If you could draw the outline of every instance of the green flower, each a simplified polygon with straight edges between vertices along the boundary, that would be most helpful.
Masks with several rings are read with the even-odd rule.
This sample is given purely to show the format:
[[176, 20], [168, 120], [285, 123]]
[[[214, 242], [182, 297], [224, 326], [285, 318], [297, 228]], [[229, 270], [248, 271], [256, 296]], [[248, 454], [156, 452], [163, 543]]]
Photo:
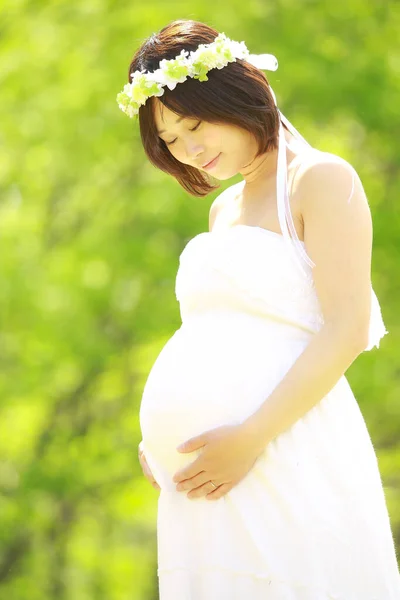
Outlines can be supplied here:
[[149, 97], [163, 95], [165, 86], [171, 90], [175, 89], [176, 85], [183, 82], [189, 77], [204, 81], [208, 81], [207, 72], [215, 68], [220, 69], [239, 58], [246, 58], [249, 54], [244, 42], [236, 42], [231, 40], [221, 32], [211, 44], [200, 44], [196, 50], [189, 52], [183, 49], [176, 58], [170, 60], [164, 59], [160, 61], [159, 67], [156, 71], [149, 73], [142, 71], [137, 71], [131, 74], [132, 79], [131, 83], [125, 85], [122, 92], [117, 95], [117, 101], [120, 109], [132, 118], [138, 113], [140, 107], [146, 102]]

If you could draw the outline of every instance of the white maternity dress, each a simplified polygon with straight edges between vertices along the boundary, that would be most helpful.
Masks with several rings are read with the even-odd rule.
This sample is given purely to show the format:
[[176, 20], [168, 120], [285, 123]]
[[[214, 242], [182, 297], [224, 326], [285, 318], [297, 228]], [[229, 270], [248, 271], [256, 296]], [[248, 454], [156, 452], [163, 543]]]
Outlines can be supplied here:
[[[176, 447], [191, 437], [221, 425], [241, 422], [263, 403], [324, 323], [312, 278], [312, 262], [305, 253], [305, 244], [294, 237], [288, 200], [285, 140], [281, 123], [278, 157], [278, 212], [282, 235], [259, 227], [237, 225], [225, 230], [201, 233], [191, 239], [182, 252], [176, 282], [176, 295], [180, 305], [182, 324], [161, 350], [145, 384], [140, 411], [140, 420], [145, 456], [161, 489], [158, 502], [158, 571], [160, 600], [400, 600], [400, 578], [386, 501], [374, 449], [363, 417], [345, 375], [329, 393], [289, 429], [270, 442], [245, 478], [220, 500], [188, 499], [185, 492], [177, 492], [171, 477], [183, 466], [194, 461], [198, 453], [178, 454]], [[369, 349], [377, 345], [386, 332], [378, 301], [371, 287], [372, 303]], [[282, 120], [299, 140], [306, 141], [282, 114]]]

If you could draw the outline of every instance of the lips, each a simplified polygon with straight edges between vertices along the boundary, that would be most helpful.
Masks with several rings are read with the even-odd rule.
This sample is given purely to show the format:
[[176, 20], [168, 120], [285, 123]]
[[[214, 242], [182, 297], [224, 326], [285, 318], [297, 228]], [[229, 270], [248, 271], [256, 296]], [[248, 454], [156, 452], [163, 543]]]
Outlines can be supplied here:
[[201, 168], [205, 169], [208, 168], [213, 167], [220, 155], [221, 154], [219, 154], [207, 163], [202, 166]]

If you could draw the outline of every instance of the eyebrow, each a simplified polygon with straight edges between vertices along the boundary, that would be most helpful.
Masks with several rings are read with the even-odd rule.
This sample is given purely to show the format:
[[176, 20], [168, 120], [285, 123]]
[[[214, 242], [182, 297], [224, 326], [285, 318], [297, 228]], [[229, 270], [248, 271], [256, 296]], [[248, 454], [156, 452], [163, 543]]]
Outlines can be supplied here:
[[[183, 116], [179, 118], [178, 118], [176, 122], [174, 123], [177, 124], [182, 121], [185, 117]], [[159, 131], [157, 130], [158, 135], [159, 135], [165, 132], [167, 130], [163, 130]]]

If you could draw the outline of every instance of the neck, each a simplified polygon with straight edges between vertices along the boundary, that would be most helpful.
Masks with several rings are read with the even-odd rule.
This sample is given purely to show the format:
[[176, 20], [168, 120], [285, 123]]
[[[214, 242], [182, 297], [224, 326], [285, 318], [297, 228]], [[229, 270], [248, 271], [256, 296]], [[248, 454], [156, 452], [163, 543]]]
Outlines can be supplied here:
[[[251, 187], [259, 186], [276, 179], [278, 153], [278, 149], [274, 149], [255, 158], [243, 168], [240, 172], [245, 181], [245, 185]], [[296, 154], [288, 148], [286, 149], [287, 163], [288, 165]], [[293, 136], [284, 128], [284, 133], [286, 141], [290, 143], [293, 139]]]

